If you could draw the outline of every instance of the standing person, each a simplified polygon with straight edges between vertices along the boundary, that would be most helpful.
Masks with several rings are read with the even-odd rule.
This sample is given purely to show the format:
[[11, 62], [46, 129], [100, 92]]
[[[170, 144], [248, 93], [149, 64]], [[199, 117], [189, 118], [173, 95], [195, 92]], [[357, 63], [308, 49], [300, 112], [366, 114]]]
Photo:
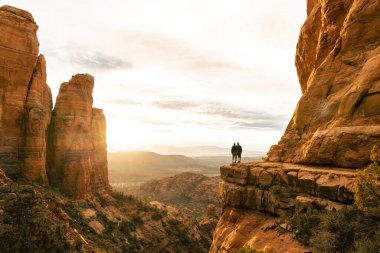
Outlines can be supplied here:
[[240, 164], [241, 161], [242, 147], [238, 142], [236, 147], [237, 153], [238, 161]]
[[232, 159], [232, 163], [236, 163], [237, 157], [237, 147], [235, 143], [233, 143], [233, 146], [231, 148]]

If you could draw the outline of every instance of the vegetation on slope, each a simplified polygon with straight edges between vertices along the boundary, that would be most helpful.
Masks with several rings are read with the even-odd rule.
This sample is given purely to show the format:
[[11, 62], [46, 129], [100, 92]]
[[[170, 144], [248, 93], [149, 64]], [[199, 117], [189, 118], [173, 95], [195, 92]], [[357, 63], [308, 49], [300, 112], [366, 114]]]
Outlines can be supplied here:
[[295, 234], [295, 238], [304, 244], [312, 246], [322, 253], [345, 252], [374, 253], [378, 253], [380, 248], [380, 169], [378, 164], [380, 157], [377, 146], [374, 146], [370, 156], [373, 163], [365, 169], [358, 172], [355, 187], [355, 205], [351, 207], [331, 211], [333, 212], [319, 211], [315, 210], [311, 213], [303, 213], [295, 215], [292, 219], [292, 225]]

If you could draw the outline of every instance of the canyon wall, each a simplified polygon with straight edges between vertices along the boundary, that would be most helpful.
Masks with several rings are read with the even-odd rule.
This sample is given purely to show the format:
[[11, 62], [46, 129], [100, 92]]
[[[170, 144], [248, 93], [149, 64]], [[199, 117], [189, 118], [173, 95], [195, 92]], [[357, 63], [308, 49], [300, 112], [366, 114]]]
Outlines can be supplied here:
[[297, 163], [356, 168], [365, 166], [369, 164], [369, 153], [374, 144], [380, 145], [380, 19], [377, 15], [380, 11], [380, 2], [371, 0], [308, 0], [308, 17], [300, 32], [296, 55], [296, 65], [301, 88], [303, 93], [292, 118], [284, 134], [279, 143], [271, 148], [268, 154], [268, 161], [280, 162]]
[[17, 174], [21, 173], [30, 180], [47, 181], [45, 166], [46, 147], [45, 142], [45, 135], [50, 119], [50, 113], [52, 105], [50, 89], [46, 83], [46, 69], [44, 57], [38, 55], [39, 51], [38, 49], [39, 43], [36, 34], [37, 30], [37, 26], [31, 14], [22, 10], [7, 6], [0, 7], [0, 59], [0, 165], [7, 174]]
[[70, 81], [61, 85], [54, 110], [52, 112], [52, 97], [50, 88], [47, 84], [46, 64], [44, 56], [39, 54], [39, 44], [36, 33], [38, 27], [30, 13], [10, 6], [2, 6], [0, 10], [0, 154], [0, 167], [10, 176], [22, 175], [26, 179], [45, 183], [49, 183], [76, 198], [83, 198], [96, 192], [109, 191], [106, 143], [106, 124], [104, 115], [101, 109], [93, 108], [92, 92], [94, 85], [94, 78], [84, 74], [74, 76]]

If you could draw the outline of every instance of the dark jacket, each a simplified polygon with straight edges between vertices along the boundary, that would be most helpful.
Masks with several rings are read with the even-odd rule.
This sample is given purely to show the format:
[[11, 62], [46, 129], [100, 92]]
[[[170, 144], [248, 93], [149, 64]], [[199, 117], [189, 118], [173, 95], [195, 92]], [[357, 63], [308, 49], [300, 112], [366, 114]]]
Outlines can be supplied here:
[[243, 154], [242, 153], [242, 146], [239, 145], [239, 143], [236, 147], [237, 153], [239, 155]]
[[238, 153], [237, 146], [235, 145], [234, 144], [231, 148], [231, 154], [233, 155], [237, 155]]

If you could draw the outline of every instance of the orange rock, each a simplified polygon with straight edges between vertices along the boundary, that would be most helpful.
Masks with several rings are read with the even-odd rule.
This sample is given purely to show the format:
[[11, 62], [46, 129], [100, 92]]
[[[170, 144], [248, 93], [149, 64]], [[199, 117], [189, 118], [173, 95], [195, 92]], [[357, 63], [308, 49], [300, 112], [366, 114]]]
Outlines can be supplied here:
[[23, 135], [23, 124], [24, 108], [33, 71], [36, 65], [38, 54], [38, 41], [36, 36], [37, 26], [30, 13], [8, 6], [0, 7], [0, 106], [0, 165], [7, 174], [12, 174], [19, 173], [21, 169], [19, 158], [19, 144]]
[[106, 152], [106, 140], [105, 135], [106, 125], [104, 116], [101, 110], [92, 108], [93, 100], [92, 95], [94, 84], [94, 78], [86, 74], [79, 74], [72, 77], [70, 81], [62, 84], [60, 89], [52, 115], [51, 125], [49, 130], [48, 149], [48, 174], [50, 183], [56, 186], [66, 193], [78, 199], [85, 198], [87, 195], [108, 189], [108, 174]]
[[374, 28], [380, 26], [378, 15], [380, 11], [380, 3], [367, 0], [362, 1], [344, 0], [332, 1], [324, 0], [320, 1], [308, 0], [308, 17], [301, 31], [297, 47], [296, 60], [297, 71], [303, 94], [291, 120], [280, 142], [271, 148], [268, 154], [269, 161], [280, 161], [294, 163], [303, 163], [355, 168], [368, 165], [370, 149], [375, 144], [380, 145], [380, 50], [380, 33]]
[[44, 57], [40, 54], [32, 77], [25, 105], [24, 122], [24, 135], [22, 139], [22, 144], [20, 149], [19, 156], [22, 163], [22, 173], [28, 180], [38, 180], [47, 183], [46, 166], [46, 132], [50, 123], [52, 106], [52, 99], [50, 87], [46, 83], [46, 63]]

